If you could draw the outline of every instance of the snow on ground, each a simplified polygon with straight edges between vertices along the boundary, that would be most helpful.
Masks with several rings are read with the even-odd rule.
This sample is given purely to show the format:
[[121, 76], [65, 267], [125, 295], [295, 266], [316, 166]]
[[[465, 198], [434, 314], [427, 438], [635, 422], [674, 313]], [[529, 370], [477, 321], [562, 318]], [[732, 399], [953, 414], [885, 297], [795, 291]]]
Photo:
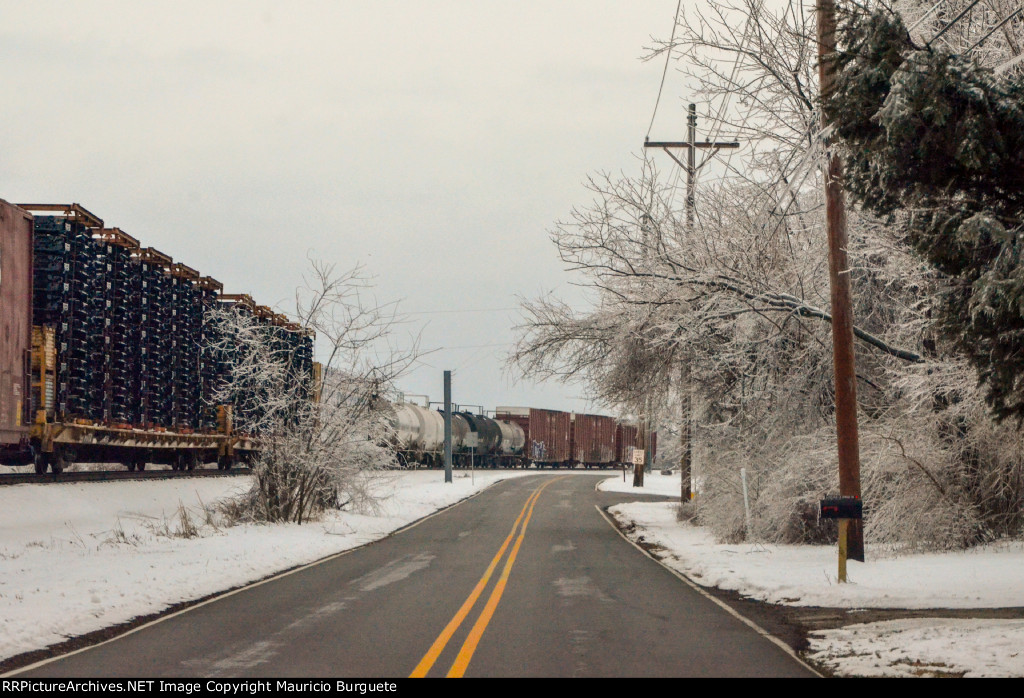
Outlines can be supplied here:
[[[702, 585], [736, 591], [749, 597], [778, 604], [851, 608], [896, 608], [900, 609], [1024, 607], [1024, 542], [1008, 542], [963, 552], [891, 555], [867, 548], [868, 563], [848, 562], [848, 584], [837, 584], [837, 548], [830, 546], [740, 544], [718, 544], [707, 530], [675, 520], [677, 503], [625, 503], [609, 510], [621, 523], [633, 522], [637, 527], [630, 536], [664, 548], [664, 562]], [[1024, 620], [993, 620], [913, 619], [859, 625], [814, 633], [811, 658], [828, 665], [840, 675], [932, 675], [939, 671], [981, 676], [1024, 676]], [[603, 482], [618, 488], [621, 480]]]
[[644, 486], [638, 488], [632, 486], [633, 474], [631, 470], [625, 472], [625, 479], [620, 471], [618, 476], [600, 482], [598, 488], [602, 491], [612, 492], [649, 494], [680, 497], [681, 487], [680, 475], [678, 471], [663, 471], [672, 473], [666, 476], [660, 470], [644, 473]]
[[[360, 514], [335, 512], [321, 521], [300, 525], [262, 525], [218, 526], [205, 522], [204, 506], [249, 487], [250, 477], [215, 478], [3, 486], [0, 494], [0, 659], [45, 647], [73, 637], [159, 611], [179, 602], [204, 597], [383, 537], [401, 527], [471, 495], [498, 480], [532, 474], [537, 471], [456, 473], [452, 484], [445, 485], [441, 470], [382, 474], [377, 490], [387, 497], [376, 512]], [[196, 537], [184, 537], [192, 525], [198, 529]]]
[[900, 620], [854, 625], [811, 635], [809, 659], [828, 666], [836, 675], [866, 677], [906, 677], [962, 675], [968, 677], [1024, 677], [1024, 620], [960, 619], [925, 618]]

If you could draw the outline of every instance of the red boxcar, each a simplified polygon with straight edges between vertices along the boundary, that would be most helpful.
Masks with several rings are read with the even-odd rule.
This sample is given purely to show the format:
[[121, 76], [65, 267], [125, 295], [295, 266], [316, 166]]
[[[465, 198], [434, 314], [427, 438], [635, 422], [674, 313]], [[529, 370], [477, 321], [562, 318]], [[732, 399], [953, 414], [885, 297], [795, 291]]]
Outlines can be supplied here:
[[[637, 426], [623, 423], [618, 423], [615, 438], [615, 456], [616, 462], [621, 463], [632, 464], [632, 449], [641, 447], [640, 435]], [[651, 440], [651, 446], [652, 462], [655, 458], [657, 453], [657, 432], [651, 432], [650, 436]]]
[[8, 453], [7, 459], [16, 458], [18, 453], [29, 457], [28, 443], [31, 414], [28, 362], [31, 350], [33, 223], [32, 215], [22, 209], [0, 200], [0, 339], [0, 405], [0, 450]]
[[521, 407], [497, 407], [495, 418], [515, 423], [523, 429], [526, 442], [524, 456], [540, 466], [567, 464], [572, 458], [570, 443], [571, 415], [567, 412]]
[[573, 460], [588, 467], [605, 467], [615, 462], [616, 454], [616, 422], [614, 418], [600, 415], [576, 414], [573, 417], [572, 442], [572, 456]]

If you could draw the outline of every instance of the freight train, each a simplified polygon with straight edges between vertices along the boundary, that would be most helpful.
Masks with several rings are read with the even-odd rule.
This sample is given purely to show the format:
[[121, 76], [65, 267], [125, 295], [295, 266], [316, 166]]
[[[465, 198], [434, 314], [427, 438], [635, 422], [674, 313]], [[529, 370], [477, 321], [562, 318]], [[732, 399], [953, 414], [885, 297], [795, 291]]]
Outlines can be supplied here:
[[[644, 447], [637, 427], [607, 416], [575, 413], [527, 407], [497, 407], [493, 418], [483, 414], [454, 410], [452, 416], [453, 467], [520, 467], [557, 468], [569, 467], [600, 468], [618, 467], [632, 462], [632, 450]], [[442, 412], [410, 403], [401, 402], [393, 405], [396, 445], [401, 464], [410, 466], [443, 467], [444, 424]], [[650, 435], [652, 458], [656, 452], [657, 434]]]
[[[208, 310], [229, 305], [271, 327], [276, 341], [293, 355], [299, 374], [317, 375], [312, 333], [243, 294], [224, 294], [223, 285], [105, 223], [81, 205], [10, 204], [0, 199], [0, 465], [34, 465], [37, 472], [60, 472], [72, 462], [122, 463], [131, 471], [156, 462], [183, 471], [214, 461], [221, 469], [251, 458], [260, 445], [256, 436], [236, 432], [236, 405], [216, 405], [214, 397], [229, 376], [231, 359], [224, 350], [210, 351], [217, 329], [209, 320]], [[493, 418], [460, 410], [452, 415], [454, 465], [489, 467], [609, 467], [631, 461], [632, 448], [642, 446], [636, 428], [608, 417], [530, 408], [498, 407]], [[403, 465], [432, 467], [443, 466], [443, 413], [402, 401], [392, 405], [395, 448]]]

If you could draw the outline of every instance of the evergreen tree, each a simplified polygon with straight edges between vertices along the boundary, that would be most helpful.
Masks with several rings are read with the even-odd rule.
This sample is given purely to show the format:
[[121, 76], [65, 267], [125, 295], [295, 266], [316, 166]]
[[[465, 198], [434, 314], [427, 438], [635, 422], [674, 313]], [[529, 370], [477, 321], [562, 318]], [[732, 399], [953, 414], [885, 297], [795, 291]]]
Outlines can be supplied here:
[[1012, 416], [1024, 423], [1024, 140], [1024, 85], [1017, 76], [995, 74], [966, 55], [915, 44], [898, 15], [882, 9], [869, 13], [852, 13], [843, 18], [836, 89], [823, 97], [824, 112], [846, 152], [846, 188], [857, 202], [875, 214], [906, 219], [907, 241], [951, 282], [938, 313], [942, 330], [977, 368], [980, 381], [986, 385], [988, 403], [999, 420]]

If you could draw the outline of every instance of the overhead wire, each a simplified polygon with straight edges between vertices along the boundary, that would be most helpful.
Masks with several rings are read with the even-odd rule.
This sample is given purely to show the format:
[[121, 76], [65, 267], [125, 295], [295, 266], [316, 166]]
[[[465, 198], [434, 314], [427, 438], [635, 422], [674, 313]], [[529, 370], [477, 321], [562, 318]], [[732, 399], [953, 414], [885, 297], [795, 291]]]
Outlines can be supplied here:
[[407, 311], [403, 314], [410, 315], [437, 314], [452, 314], [465, 313], [488, 312], [498, 312], [519, 310], [519, 307], [503, 307], [501, 308], [488, 308], [466, 309], [427, 310], [421, 311]]
[[908, 33], [911, 32], [919, 26], [931, 16], [946, 0], [938, 0], [938, 2], [915, 22], [913, 25], [908, 28]]
[[[712, 120], [714, 132], [709, 136], [709, 140], [714, 140], [719, 137], [724, 121], [724, 115], [731, 102], [733, 91], [727, 91], [726, 96], [719, 107], [717, 115]], [[744, 26], [744, 32], [734, 58], [728, 81], [729, 84], [733, 84], [740, 66], [740, 62], [749, 37], [749, 22]], [[678, 189], [678, 181], [682, 175], [682, 167], [676, 170], [675, 186], [672, 187], [669, 202], [670, 207], [674, 204], [676, 193]], [[731, 149], [725, 159], [725, 166], [728, 171], [734, 153]], [[745, 127], [750, 115], [750, 110], [748, 109], [740, 127]], [[695, 219], [699, 218], [695, 208]], [[693, 188], [696, 189], [696, 180]], [[696, 171], [693, 176], [696, 179]]]
[[1024, 7], [1019, 7], [1018, 9], [1011, 13], [1004, 19], [993, 27], [985, 36], [969, 48], [965, 52], [969, 52], [980, 46], [985, 41], [996, 31], [1007, 23], [1017, 15], [1024, 11]]
[[645, 137], [649, 137], [652, 129], [662, 94], [671, 57], [672, 49], [674, 41], [682, 0], [678, 0], [677, 7], [673, 19], [671, 34], [668, 46], [666, 49], [666, 59], [653, 112], [647, 132]]

